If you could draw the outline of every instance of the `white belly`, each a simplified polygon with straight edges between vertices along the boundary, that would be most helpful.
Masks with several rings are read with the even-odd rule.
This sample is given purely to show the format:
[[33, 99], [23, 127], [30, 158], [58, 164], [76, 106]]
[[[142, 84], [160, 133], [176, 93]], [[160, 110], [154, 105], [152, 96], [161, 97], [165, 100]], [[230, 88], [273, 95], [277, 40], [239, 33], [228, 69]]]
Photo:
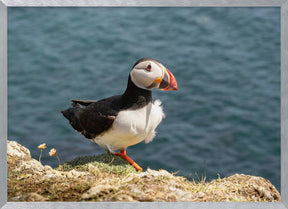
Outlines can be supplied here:
[[97, 136], [93, 141], [103, 148], [107, 150], [112, 151], [120, 149], [125, 149], [129, 146], [134, 145], [144, 140], [147, 143], [151, 141], [154, 137], [156, 128], [165, 116], [162, 109], [161, 102], [157, 99], [152, 105], [152, 103], [140, 109], [134, 110], [127, 110], [119, 112], [117, 116], [110, 129], [102, 135]]

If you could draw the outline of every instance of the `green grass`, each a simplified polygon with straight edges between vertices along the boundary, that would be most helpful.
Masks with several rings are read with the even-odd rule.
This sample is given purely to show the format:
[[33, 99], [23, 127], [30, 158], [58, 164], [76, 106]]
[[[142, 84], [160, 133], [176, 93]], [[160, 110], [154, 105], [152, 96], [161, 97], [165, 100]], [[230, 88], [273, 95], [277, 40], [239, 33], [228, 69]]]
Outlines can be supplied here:
[[59, 166], [56, 170], [64, 171], [68, 171], [74, 169], [78, 171], [89, 171], [89, 164], [96, 167], [100, 171], [108, 172], [110, 173], [124, 175], [130, 173], [137, 173], [137, 172], [134, 167], [120, 157], [112, 154], [100, 154], [102, 155], [94, 156], [81, 156], [74, 159], [70, 161], [67, 161]]

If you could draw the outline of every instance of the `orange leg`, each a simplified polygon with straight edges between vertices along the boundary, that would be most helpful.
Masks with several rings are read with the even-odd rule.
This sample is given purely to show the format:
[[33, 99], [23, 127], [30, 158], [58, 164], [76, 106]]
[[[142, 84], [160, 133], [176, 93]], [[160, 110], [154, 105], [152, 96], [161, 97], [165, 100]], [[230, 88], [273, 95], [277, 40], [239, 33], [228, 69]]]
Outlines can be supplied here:
[[115, 153], [115, 155], [119, 156], [130, 163], [136, 170], [137, 171], [143, 171], [143, 169], [135, 162], [130, 158], [127, 156], [126, 151], [127, 150], [120, 150], [120, 153]]

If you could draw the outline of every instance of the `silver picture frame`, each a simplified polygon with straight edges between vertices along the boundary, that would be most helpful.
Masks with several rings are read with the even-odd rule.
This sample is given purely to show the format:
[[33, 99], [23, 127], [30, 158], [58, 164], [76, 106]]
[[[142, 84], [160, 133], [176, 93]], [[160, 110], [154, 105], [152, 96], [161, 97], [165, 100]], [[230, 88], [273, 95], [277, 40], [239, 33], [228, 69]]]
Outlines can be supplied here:
[[[144, 209], [172, 208], [174, 209], [187, 208], [207, 209], [205, 208], [222, 209], [234, 208], [240, 209], [244, 208], [261, 209], [288, 209], [288, 136], [287, 132], [288, 126], [288, 37], [288, 0], [179, 0], [146, 0], [144, 1], [130, 0], [40, 0], [0, 0], [0, 209], [32, 209], [40, 208], [44, 209], [49, 208], [69, 209], [84, 208], [88, 209], [97, 208], [117, 209], [119, 208], [134, 208]], [[144, 7], [150, 7], [242, 7], [277, 7], [281, 8], [281, 198], [281, 202], [270, 203], [266, 202], [208, 202], [204, 203], [198, 202], [177, 202], [171, 203], [149, 202], [136, 203], [128, 202], [123, 203], [117, 202], [107, 202], [103, 203], [99, 202], [92, 203], [84, 202], [7, 202], [7, 8], [10, 7]]]

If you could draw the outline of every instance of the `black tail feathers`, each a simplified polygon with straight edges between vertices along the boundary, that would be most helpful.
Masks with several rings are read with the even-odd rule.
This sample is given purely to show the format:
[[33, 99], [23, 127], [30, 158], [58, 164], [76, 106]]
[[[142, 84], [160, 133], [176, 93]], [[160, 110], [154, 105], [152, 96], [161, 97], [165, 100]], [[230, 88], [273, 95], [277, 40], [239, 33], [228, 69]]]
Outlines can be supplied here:
[[96, 135], [91, 133], [89, 133], [86, 131], [84, 129], [81, 125], [81, 124], [78, 118], [79, 113], [82, 109], [79, 104], [75, 103], [74, 103], [71, 105], [75, 107], [71, 108], [70, 108], [66, 110], [60, 112], [62, 113], [64, 117], [68, 119], [72, 127], [83, 135], [87, 138], [89, 139], [93, 139]]
[[72, 107], [74, 108], [70, 108], [66, 110], [60, 112], [62, 113], [64, 117], [68, 119], [72, 127], [76, 130], [80, 132], [84, 131], [83, 130], [83, 129], [75, 113], [77, 107]]

